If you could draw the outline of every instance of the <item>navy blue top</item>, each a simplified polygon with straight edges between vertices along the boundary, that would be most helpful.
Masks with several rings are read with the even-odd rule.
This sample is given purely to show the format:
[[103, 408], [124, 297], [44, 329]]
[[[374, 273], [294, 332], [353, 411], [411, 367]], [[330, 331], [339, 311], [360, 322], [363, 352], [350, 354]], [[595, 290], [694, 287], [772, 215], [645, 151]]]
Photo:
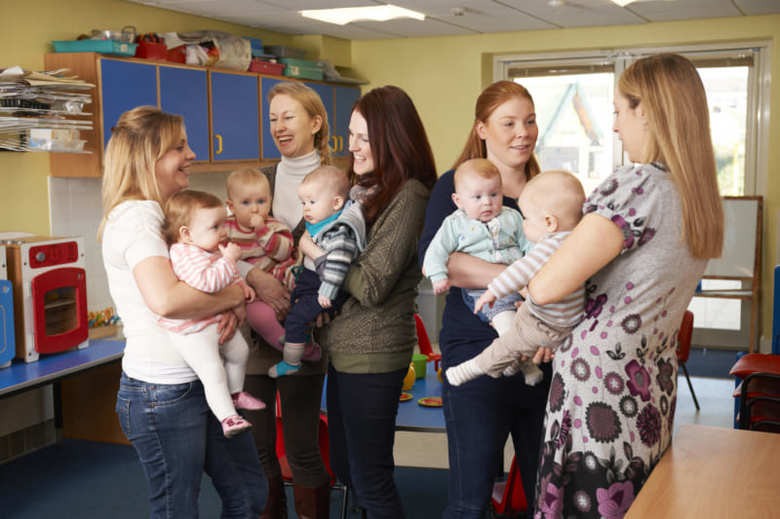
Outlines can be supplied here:
[[[481, 321], [465, 304], [460, 288], [450, 287], [442, 319], [442, 327], [439, 338], [439, 343], [443, 353], [443, 364], [448, 367], [469, 359], [475, 356], [491, 343], [498, 335], [490, 325]], [[451, 196], [454, 192], [454, 169], [441, 175], [434, 187], [426, 209], [424, 229], [419, 241], [418, 262], [422, 265], [426, 250], [445, 218], [457, 209]], [[503, 196], [503, 206], [518, 209], [515, 199]]]

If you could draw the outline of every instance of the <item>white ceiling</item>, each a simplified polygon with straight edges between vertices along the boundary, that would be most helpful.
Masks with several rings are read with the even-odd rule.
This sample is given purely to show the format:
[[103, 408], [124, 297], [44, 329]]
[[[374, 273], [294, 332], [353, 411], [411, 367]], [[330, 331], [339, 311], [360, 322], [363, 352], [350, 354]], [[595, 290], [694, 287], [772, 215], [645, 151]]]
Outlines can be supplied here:
[[[767, 14], [780, 14], [780, 0], [637, 0], [622, 8], [608, 0], [393, 0], [385, 3], [377, 0], [127, 0], [133, 2], [288, 34], [321, 34], [353, 40], [490, 33], [553, 28], [633, 24], [687, 19], [745, 16]], [[305, 19], [296, 11], [308, 9], [364, 6], [390, 3], [423, 12], [427, 16], [424, 21], [404, 19], [381, 22], [356, 22], [341, 26]]]

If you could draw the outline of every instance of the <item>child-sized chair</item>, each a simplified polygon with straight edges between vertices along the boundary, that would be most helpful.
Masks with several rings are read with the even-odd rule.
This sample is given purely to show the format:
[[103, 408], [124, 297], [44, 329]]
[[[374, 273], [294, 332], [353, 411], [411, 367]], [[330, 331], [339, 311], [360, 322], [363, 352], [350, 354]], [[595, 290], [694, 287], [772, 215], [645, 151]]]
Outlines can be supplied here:
[[[341, 519], [346, 519], [349, 494], [349, 490], [347, 486], [338, 481], [330, 466], [329, 453], [328, 417], [324, 412], [320, 412], [318, 437], [321, 456], [326, 469], [330, 478], [330, 488], [343, 491], [343, 498], [340, 515]], [[281, 467], [282, 478], [286, 486], [293, 484], [293, 475], [286, 454], [283, 431], [281, 402], [277, 393], [276, 406], [276, 454]]]
[[691, 382], [687, 368], [685, 364], [689, 358], [693, 328], [694, 315], [690, 310], [686, 310], [678, 333], [678, 339], [677, 354], [678, 364], [682, 369], [684, 373], [697, 411], [699, 411], [700, 407]]
[[762, 430], [770, 432], [780, 432], [780, 355], [751, 353], [741, 357], [730, 370], [730, 374], [742, 379], [742, 383], [736, 388], [734, 396], [740, 398], [739, 423], [739, 429], [747, 429]]
[[414, 314], [419, 347], [420, 353], [428, 357], [428, 362], [433, 361], [435, 370], [438, 371], [441, 358], [441, 354], [433, 352], [432, 346], [424, 324], [419, 314]]
[[527, 500], [523, 489], [521, 476], [517, 466], [515, 457], [513, 457], [509, 472], [506, 480], [494, 484], [493, 491], [491, 497], [491, 517], [495, 519], [507, 519], [512, 518], [525, 511], [528, 506]]

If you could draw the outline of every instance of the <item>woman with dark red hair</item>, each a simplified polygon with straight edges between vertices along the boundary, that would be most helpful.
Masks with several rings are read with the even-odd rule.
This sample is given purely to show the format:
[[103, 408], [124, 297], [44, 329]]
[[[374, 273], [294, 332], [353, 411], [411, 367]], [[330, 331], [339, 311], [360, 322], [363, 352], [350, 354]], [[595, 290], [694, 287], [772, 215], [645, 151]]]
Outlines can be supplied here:
[[[413, 313], [421, 273], [417, 261], [417, 243], [423, 228], [426, 204], [436, 177], [434, 159], [424, 128], [412, 101], [404, 91], [394, 86], [373, 89], [358, 100], [353, 110], [349, 126], [349, 147], [352, 157], [349, 171], [355, 183], [351, 195], [362, 203], [367, 228], [367, 246], [350, 269], [344, 287], [351, 296], [335, 319], [317, 332], [318, 341], [330, 354], [327, 388], [331, 465], [337, 476], [353, 490], [357, 502], [370, 518], [402, 518], [404, 514], [393, 478], [393, 450], [395, 422], [403, 378], [407, 371], [417, 341]], [[313, 245], [305, 234], [300, 245], [302, 250]]]

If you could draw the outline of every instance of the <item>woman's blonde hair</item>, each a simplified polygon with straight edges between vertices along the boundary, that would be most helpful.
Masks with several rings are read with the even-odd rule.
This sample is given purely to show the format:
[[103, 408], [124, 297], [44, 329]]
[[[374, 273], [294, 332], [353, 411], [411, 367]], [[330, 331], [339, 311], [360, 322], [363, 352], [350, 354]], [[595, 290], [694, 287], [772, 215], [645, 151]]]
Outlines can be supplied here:
[[[462, 152], [452, 167], [456, 168], [467, 160], [477, 158], [487, 158], [487, 150], [485, 142], [479, 136], [477, 132], [477, 126], [480, 122], [486, 124], [488, 119], [498, 107], [514, 98], [526, 99], [533, 104], [533, 100], [528, 90], [520, 84], [507, 80], [502, 80], [494, 83], [485, 88], [478, 98], [475, 107], [475, 115], [474, 122]], [[526, 180], [530, 180], [541, 171], [540, 166], [533, 152], [525, 167]]]
[[327, 165], [331, 164], [330, 150], [329, 145], [329, 124], [327, 112], [319, 95], [314, 90], [302, 83], [290, 81], [278, 83], [270, 90], [267, 97], [269, 104], [274, 97], [278, 95], [286, 95], [294, 99], [300, 103], [308, 115], [313, 118], [319, 116], [322, 122], [320, 129], [314, 136], [314, 148], [319, 152], [321, 165]]
[[724, 217], [717, 181], [717, 174], [710, 129], [708, 108], [704, 87], [694, 65], [686, 58], [673, 54], [659, 54], [637, 60], [623, 72], [618, 83], [619, 94], [624, 95], [632, 109], [642, 104], [648, 123], [648, 139], [638, 161], [644, 163], [659, 162], [665, 165], [679, 192], [682, 211], [682, 238], [695, 258], [711, 258], [720, 257], [723, 245]]
[[155, 170], [157, 161], [170, 149], [180, 144], [185, 134], [184, 124], [181, 116], [166, 113], [153, 106], [141, 106], [123, 113], [112, 130], [112, 135], [107, 145], [104, 160], [104, 171], [102, 187], [102, 202], [104, 215], [98, 231], [100, 237], [108, 215], [119, 204], [128, 200], [152, 200], [164, 204], [157, 184]]

